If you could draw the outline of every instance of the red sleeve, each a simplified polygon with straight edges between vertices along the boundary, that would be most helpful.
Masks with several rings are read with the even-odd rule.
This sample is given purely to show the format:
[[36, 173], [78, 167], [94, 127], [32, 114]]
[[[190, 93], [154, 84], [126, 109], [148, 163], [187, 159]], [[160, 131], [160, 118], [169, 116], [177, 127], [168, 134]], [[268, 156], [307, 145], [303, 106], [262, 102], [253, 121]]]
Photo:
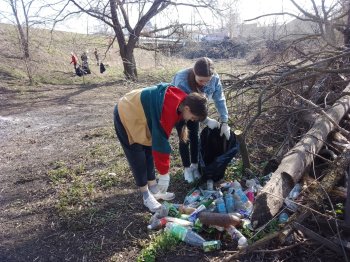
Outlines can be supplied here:
[[152, 152], [156, 169], [157, 169], [160, 174], [163, 175], [169, 172], [170, 164], [170, 155], [165, 153], [161, 153], [157, 151], [152, 150]]
[[172, 129], [179, 120], [181, 119], [182, 115], [177, 113], [177, 110], [180, 104], [185, 98], [188, 95], [180, 89], [176, 87], [172, 86], [170, 86], [167, 90], [164, 97], [164, 100], [162, 109], [160, 122], [162, 127], [166, 134], [167, 138], [170, 136]]

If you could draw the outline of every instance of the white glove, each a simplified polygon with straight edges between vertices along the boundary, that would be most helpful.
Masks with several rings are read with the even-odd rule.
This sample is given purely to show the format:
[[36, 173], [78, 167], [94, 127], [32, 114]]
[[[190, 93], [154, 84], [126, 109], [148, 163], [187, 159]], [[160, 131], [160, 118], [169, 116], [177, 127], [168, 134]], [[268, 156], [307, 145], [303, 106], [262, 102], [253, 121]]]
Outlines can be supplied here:
[[203, 122], [211, 129], [218, 128], [220, 127], [220, 123], [214, 119], [212, 119], [208, 117], [207, 117], [205, 121]]
[[170, 177], [169, 174], [164, 174], [166, 175], [159, 175], [158, 183], [158, 187], [160, 191], [160, 193], [166, 193], [168, 189], [170, 181]]
[[222, 123], [220, 133], [220, 137], [221, 135], [222, 137], [223, 133], [228, 141], [230, 137], [230, 128], [227, 123]]

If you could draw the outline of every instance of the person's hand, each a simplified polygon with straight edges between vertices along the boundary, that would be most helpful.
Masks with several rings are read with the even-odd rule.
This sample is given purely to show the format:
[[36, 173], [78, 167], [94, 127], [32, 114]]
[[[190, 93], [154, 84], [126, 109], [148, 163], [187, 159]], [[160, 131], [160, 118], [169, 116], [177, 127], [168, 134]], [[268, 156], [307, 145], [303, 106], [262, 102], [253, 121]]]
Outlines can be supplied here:
[[220, 127], [220, 123], [214, 119], [212, 119], [208, 117], [207, 117], [206, 121], [206, 125], [211, 129], [218, 128]]
[[227, 123], [222, 123], [220, 132], [220, 136], [225, 135], [226, 139], [229, 140], [230, 136], [230, 128]]
[[170, 175], [168, 174], [164, 174], [166, 175], [159, 175], [158, 183], [158, 187], [160, 191], [160, 193], [166, 193], [168, 189], [170, 181]]

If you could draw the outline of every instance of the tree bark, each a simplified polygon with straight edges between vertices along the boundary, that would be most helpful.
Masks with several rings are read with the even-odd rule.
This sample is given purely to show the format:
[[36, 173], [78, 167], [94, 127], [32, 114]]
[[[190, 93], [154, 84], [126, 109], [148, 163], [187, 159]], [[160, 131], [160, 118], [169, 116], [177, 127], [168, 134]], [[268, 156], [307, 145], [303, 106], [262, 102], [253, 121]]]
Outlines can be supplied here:
[[[316, 120], [313, 126], [295, 146], [283, 158], [277, 170], [273, 173], [269, 182], [264, 187], [261, 192], [257, 197], [255, 202], [251, 220], [253, 225], [259, 225], [265, 223], [278, 213], [283, 204], [284, 198], [287, 197], [295, 183], [298, 182], [301, 177], [310, 165], [314, 159], [314, 155], [321, 149], [328, 135], [335, 127], [333, 123], [324, 116], [320, 115]], [[341, 98], [326, 112], [337, 124], [348, 111], [350, 107], [350, 95], [347, 95], [350, 90], [350, 85], [348, 85], [342, 93], [347, 94]]]

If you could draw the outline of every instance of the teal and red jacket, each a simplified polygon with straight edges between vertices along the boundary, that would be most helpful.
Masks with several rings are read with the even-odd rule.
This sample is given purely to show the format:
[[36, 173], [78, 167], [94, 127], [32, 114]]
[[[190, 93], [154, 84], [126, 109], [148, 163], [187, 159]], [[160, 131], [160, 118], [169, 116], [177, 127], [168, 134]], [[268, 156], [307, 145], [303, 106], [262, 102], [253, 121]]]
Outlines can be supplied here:
[[182, 114], [178, 111], [178, 107], [188, 94], [178, 88], [169, 84], [159, 84], [159, 85], [131, 91], [122, 98], [120, 100], [118, 104], [118, 110], [121, 121], [127, 133], [130, 144], [137, 143], [143, 145], [152, 147], [152, 153], [154, 160], [155, 166], [160, 174], [165, 174], [169, 172], [171, 147], [168, 140], [172, 130], [176, 123], [182, 119]]

